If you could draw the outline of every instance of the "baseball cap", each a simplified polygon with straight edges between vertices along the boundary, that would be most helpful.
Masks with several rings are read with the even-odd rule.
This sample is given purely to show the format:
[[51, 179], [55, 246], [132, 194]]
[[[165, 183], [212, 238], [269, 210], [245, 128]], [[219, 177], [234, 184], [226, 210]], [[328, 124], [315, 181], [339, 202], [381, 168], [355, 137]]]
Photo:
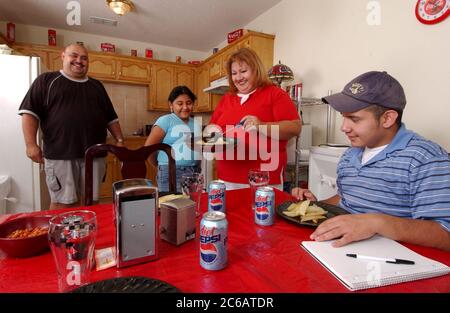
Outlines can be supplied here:
[[341, 92], [322, 98], [323, 101], [328, 104], [336, 110], [344, 113], [355, 112], [374, 104], [397, 110], [403, 110], [406, 104], [406, 100], [403, 88], [397, 80], [384, 71], [371, 71], [360, 75], [348, 83]]

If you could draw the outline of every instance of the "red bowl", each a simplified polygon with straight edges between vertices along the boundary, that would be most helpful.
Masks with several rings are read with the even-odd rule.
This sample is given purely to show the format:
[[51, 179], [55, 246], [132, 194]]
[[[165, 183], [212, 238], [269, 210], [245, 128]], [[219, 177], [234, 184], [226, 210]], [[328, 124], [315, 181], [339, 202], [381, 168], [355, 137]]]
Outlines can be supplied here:
[[46, 251], [49, 250], [48, 237], [47, 233], [37, 236], [26, 238], [20, 238], [16, 239], [6, 238], [12, 232], [19, 229], [28, 229], [38, 227], [49, 227], [49, 221], [52, 216], [47, 215], [45, 216], [30, 216], [16, 219], [0, 224], [0, 252], [2, 252], [8, 257], [14, 257], [23, 258], [37, 255]]

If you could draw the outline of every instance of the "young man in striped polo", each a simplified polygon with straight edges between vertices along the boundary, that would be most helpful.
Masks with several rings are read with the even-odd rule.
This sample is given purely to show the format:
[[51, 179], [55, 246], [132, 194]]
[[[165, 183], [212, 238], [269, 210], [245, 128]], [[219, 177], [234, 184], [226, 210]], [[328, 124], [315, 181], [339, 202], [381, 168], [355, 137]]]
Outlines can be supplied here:
[[[339, 238], [332, 244], [337, 247], [378, 234], [395, 240], [450, 250], [450, 162], [448, 153], [438, 145], [407, 129], [401, 121], [402, 113], [406, 103], [405, 95], [402, 87], [397, 80], [385, 72], [371, 71], [358, 76], [345, 86], [342, 92], [322, 99], [343, 115], [341, 130], [348, 136], [352, 146], [341, 157], [337, 170], [337, 178], [338, 194], [324, 202], [341, 206], [352, 214], [336, 216], [322, 223], [310, 237], [315, 240], [321, 241]], [[291, 193], [301, 200], [306, 199], [317, 200], [309, 190], [296, 188]]]

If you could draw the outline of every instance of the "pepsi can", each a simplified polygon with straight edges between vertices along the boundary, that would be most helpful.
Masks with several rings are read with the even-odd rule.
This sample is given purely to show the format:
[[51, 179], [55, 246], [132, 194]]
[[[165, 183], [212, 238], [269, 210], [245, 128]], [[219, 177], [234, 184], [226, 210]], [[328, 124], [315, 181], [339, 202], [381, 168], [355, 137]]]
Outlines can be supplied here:
[[214, 180], [209, 184], [208, 193], [208, 211], [219, 211], [225, 213], [226, 207], [226, 197], [225, 195], [226, 187], [224, 183], [218, 180]]
[[256, 224], [264, 226], [268, 226], [273, 225], [274, 221], [274, 215], [275, 195], [274, 191], [272, 187], [260, 187], [256, 190], [255, 197], [255, 203], [254, 220]]
[[227, 263], [227, 252], [228, 230], [228, 223], [225, 214], [221, 212], [211, 211], [204, 214], [200, 224], [200, 264], [204, 269], [211, 270], [220, 270], [226, 267]]

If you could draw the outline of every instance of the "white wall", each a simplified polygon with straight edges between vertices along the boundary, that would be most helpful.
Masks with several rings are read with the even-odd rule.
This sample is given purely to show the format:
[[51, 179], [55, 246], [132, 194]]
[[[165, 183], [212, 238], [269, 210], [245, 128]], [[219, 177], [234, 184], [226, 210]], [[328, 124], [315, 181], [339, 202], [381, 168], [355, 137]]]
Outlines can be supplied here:
[[[293, 70], [297, 81], [303, 81], [303, 95], [307, 97], [321, 97], [326, 95], [328, 90], [339, 92], [347, 82], [361, 73], [371, 70], [385, 70], [399, 80], [405, 90], [407, 102], [403, 120], [409, 128], [438, 143], [450, 151], [450, 102], [449, 98], [450, 80], [450, 18], [436, 25], [425, 25], [416, 20], [414, 11], [417, 0], [381, 0], [377, 1], [361, 0], [284, 0], [250, 23], [244, 28], [276, 35], [274, 61], [280, 60]], [[312, 122], [314, 130], [313, 144], [325, 143], [326, 107], [304, 108], [304, 118], [306, 122]], [[379, 3], [381, 9], [380, 26], [369, 26], [366, 19], [369, 13], [366, 5], [372, 2]], [[347, 143], [346, 139], [339, 130], [340, 123], [338, 115], [333, 137], [329, 141]]]
[[[138, 56], [145, 57], [145, 48], [151, 48], [153, 51], [153, 58], [155, 59], [175, 62], [176, 56], [182, 56], [182, 63], [186, 63], [190, 60], [202, 60], [208, 57], [210, 53], [199, 51], [189, 50], [149, 43], [134, 41], [123, 39], [64, 30], [62, 29], [55, 29], [57, 34], [57, 45], [62, 47], [73, 42], [82, 41], [89, 50], [96, 51], [100, 51], [100, 45], [105, 42], [114, 44], [117, 54], [130, 55], [132, 49], [137, 49]], [[20, 24], [16, 24], [16, 42], [31, 43], [48, 45], [48, 28], [39, 26]], [[6, 34], [6, 21], [0, 21], [0, 32]]]

